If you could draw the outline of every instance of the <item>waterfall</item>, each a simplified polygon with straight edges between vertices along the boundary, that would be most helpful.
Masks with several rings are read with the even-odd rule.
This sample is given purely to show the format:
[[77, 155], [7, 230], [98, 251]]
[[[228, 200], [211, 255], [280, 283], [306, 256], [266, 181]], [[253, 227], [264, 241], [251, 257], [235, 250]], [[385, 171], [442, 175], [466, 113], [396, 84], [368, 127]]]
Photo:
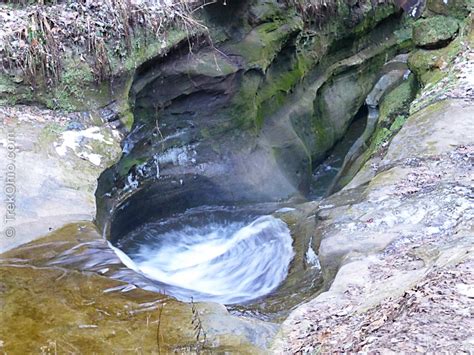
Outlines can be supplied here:
[[206, 213], [190, 216], [184, 215], [164, 221], [159, 221], [148, 224], [133, 233], [115, 249], [117, 254], [128, 267], [162, 284], [165, 292], [183, 301], [188, 301], [192, 298], [199, 301], [212, 301], [226, 304], [241, 303], [264, 296], [276, 288], [287, 276], [289, 264], [293, 257], [292, 239], [287, 225], [282, 221], [269, 215], [241, 218], [227, 214]]

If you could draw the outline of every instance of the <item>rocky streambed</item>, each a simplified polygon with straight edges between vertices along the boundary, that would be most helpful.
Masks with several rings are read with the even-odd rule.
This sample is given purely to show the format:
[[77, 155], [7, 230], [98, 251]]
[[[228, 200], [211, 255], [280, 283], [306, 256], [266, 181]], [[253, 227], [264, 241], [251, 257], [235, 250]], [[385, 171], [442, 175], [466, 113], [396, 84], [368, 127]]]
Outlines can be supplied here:
[[[162, 352], [311, 353], [317, 351], [432, 351], [472, 349], [467, 305], [473, 293], [469, 285], [472, 274], [472, 133], [472, 24], [464, 12], [438, 33], [421, 34], [427, 21], [438, 21], [443, 4], [429, 3], [427, 18], [413, 22], [392, 4], [339, 7], [340, 16], [310, 29], [302, 15], [278, 2], [252, 2], [209, 5], [201, 14], [218, 42], [213, 46], [197, 39], [190, 55], [187, 42], [178, 40], [163, 53], [137, 66], [129, 81], [128, 105], [135, 121], [128, 132], [119, 119], [122, 102], [67, 116], [29, 106], [2, 107], [3, 131], [16, 130], [17, 210], [14, 238], [2, 239], [1, 270], [2, 329], [0, 346], [7, 352]], [[463, 324], [455, 335], [452, 330], [455, 324]]]

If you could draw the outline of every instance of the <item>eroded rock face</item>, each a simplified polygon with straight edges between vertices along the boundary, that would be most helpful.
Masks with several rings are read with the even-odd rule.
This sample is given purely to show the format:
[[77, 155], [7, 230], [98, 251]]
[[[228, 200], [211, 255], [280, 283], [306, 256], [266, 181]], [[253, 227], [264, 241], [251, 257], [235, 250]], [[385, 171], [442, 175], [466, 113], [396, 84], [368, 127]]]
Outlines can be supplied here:
[[[184, 42], [165, 57], [152, 60], [138, 71], [131, 91], [134, 102], [135, 126], [124, 146], [122, 160], [102, 176], [98, 194], [100, 227], [106, 226], [113, 213], [112, 241], [147, 219], [205, 203], [250, 202], [304, 195], [311, 166], [343, 135], [347, 125], [378, 78], [379, 67], [402, 46], [406, 38], [396, 30], [400, 20], [392, 6], [380, 7], [371, 12], [368, 2], [349, 6], [342, 22], [334, 21], [316, 35], [302, 31], [302, 20], [271, 0], [247, 6], [247, 2], [233, 2], [230, 12], [216, 5], [207, 14], [218, 25], [229, 25], [216, 49], [198, 45], [190, 55]], [[295, 311], [285, 323], [274, 347], [275, 352], [305, 350], [350, 351], [380, 349], [395, 338], [383, 328], [374, 343], [367, 330], [381, 330], [379, 322], [387, 314], [379, 302], [390, 296], [399, 296], [401, 305], [407, 298], [402, 292], [427, 291], [436, 272], [423, 284], [419, 282], [435, 266], [441, 268], [439, 275], [468, 273], [472, 251], [472, 205], [469, 188], [472, 153], [472, 104], [460, 101], [473, 96], [466, 90], [463, 96], [442, 80], [438, 86], [448, 85], [451, 99], [433, 106], [422, 100], [428, 89], [422, 93], [403, 131], [394, 139], [385, 157], [372, 158], [344, 191], [319, 203], [309, 203], [275, 213], [292, 229], [296, 253], [290, 275], [278, 291], [253, 308], [257, 312], [280, 307], [283, 298], [287, 309], [316, 293], [321, 279], [313, 277], [323, 267], [329, 291]], [[86, 222], [70, 225], [44, 239], [3, 254], [0, 261], [2, 312], [1, 346], [6, 352], [19, 351], [121, 352], [129, 350], [147, 352], [188, 352], [192, 351], [258, 353], [269, 347], [277, 328], [273, 323], [231, 316], [223, 306], [214, 304], [185, 304], [155, 292], [145, 291], [148, 281], [123, 265], [94, 226]], [[25, 134], [16, 151], [22, 166], [19, 201], [27, 215], [16, 226], [23, 231], [19, 244], [75, 219], [91, 219], [94, 213], [92, 192], [98, 173], [112, 162], [119, 153], [114, 129], [95, 123], [51, 126], [44, 122], [23, 122], [7, 117], [7, 121]], [[452, 328], [435, 333], [437, 340], [450, 336], [461, 323], [460, 342], [443, 343], [434, 350], [469, 350], [468, 314], [461, 311], [457, 318], [442, 318]], [[454, 278], [450, 285], [455, 290], [457, 305], [468, 305], [469, 290], [466, 282]], [[400, 350], [421, 350], [404, 339], [393, 348]], [[396, 322], [398, 334], [412, 334], [404, 322]], [[388, 319], [397, 320], [398, 303], [387, 305], [393, 311]], [[106, 120], [115, 121], [114, 109]], [[403, 98], [411, 100], [411, 88]], [[392, 107], [385, 107], [388, 112], [398, 112]]]
[[[417, 117], [410, 118], [389, 149], [382, 171], [375, 176], [368, 185], [347, 189], [320, 203], [318, 230], [322, 238], [319, 255], [327, 280], [335, 278], [327, 292], [294, 311], [282, 326], [283, 331], [288, 351], [319, 349], [323, 351], [345, 350], [349, 351], [367, 351], [384, 348], [384, 337], [405, 340], [389, 344], [391, 350], [405, 351], [420, 346], [426, 348], [469, 350], [468, 331], [464, 329], [454, 335], [450, 333], [448, 324], [467, 322], [467, 314], [460, 319], [453, 309], [438, 318], [436, 306], [430, 311], [429, 320], [438, 319], [437, 327], [427, 329], [418, 324], [416, 329], [427, 341], [404, 335], [402, 330], [421, 316], [401, 320], [395, 314], [396, 328], [392, 323], [383, 331], [384, 320], [375, 328], [364, 328], [361, 324], [375, 312], [383, 312], [384, 307], [395, 307], [388, 298], [397, 298], [410, 290], [413, 285], [424, 282], [423, 277], [435, 268], [456, 268], [459, 263], [467, 262], [467, 278], [472, 277], [472, 227], [473, 208], [468, 181], [472, 171], [472, 139], [464, 135], [465, 126], [461, 123], [458, 130], [450, 132], [450, 137], [456, 140], [459, 148], [453, 148], [442, 133], [455, 115], [462, 121], [472, 124], [473, 106], [448, 101], [445, 107], [446, 111], [425, 113], [426, 121], [418, 124], [426, 127], [431, 139], [417, 142], [415, 152], [409, 142], [410, 123], [416, 123]], [[468, 285], [458, 277], [453, 298], [461, 304], [466, 301], [462, 290]], [[344, 317], [334, 322], [329, 320], [335, 315]], [[370, 335], [375, 337], [371, 342], [364, 342]], [[459, 116], [461, 106], [465, 115]], [[324, 325], [318, 329], [313, 324]], [[435, 346], [431, 339], [437, 339]], [[354, 322], [359, 317], [361, 323]], [[444, 128], [439, 125], [444, 121]]]
[[[404, 80], [410, 80], [410, 72], [407, 68], [407, 61], [408, 55], [404, 54], [400, 54], [385, 64], [382, 69], [384, 73], [379, 79], [365, 99], [365, 104], [369, 107], [364, 130], [348, 151], [337, 175], [333, 180], [332, 185], [328, 190], [328, 194], [338, 190], [354, 177], [354, 174], [359, 171], [361, 165], [365, 163], [364, 152], [368, 151], [369, 143], [379, 123], [380, 116], [384, 119], [386, 115], [383, 111], [382, 116], [379, 111], [379, 106], [385, 102], [384, 98], [388, 97], [393, 89], [402, 85]], [[401, 99], [401, 102], [397, 102], [401, 107], [405, 103]]]
[[[388, 147], [385, 155], [372, 157], [350, 184], [338, 193], [321, 201], [316, 212], [319, 219], [317, 234], [322, 238], [319, 255], [326, 278], [330, 284], [328, 291], [296, 309], [283, 324], [273, 348], [276, 352], [393, 351], [403, 352], [422, 351], [472, 351], [468, 322], [469, 314], [460, 310], [467, 304], [469, 296], [468, 285], [473, 276], [473, 210], [471, 182], [474, 147], [473, 136], [467, 132], [474, 123], [474, 106], [464, 82], [472, 71], [472, 51], [468, 49], [449, 64], [445, 86], [448, 99], [437, 102], [432, 101], [439, 93], [431, 87], [424, 88], [410, 107], [412, 113]], [[459, 324], [459, 331], [452, 332], [453, 324]], [[419, 101], [429, 102], [420, 109]], [[438, 296], [436, 304], [431, 301]]]
[[[102, 171], [116, 161], [120, 153], [120, 141], [123, 135], [112, 126], [103, 122], [95, 122], [86, 115], [67, 115], [28, 106], [17, 106], [13, 108], [0, 108], [0, 119], [2, 123], [0, 130], [0, 160], [12, 168], [8, 183], [13, 190], [11, 197], [13, 202], [9, 205], [1, 203], [0, 211], [2, 216], [0, 246], [0, 251], [4, 251], [42, 236], [68, 223], [80, 220], [93, 220], [96, 214], [94, 194], [98, 177]], [[2, 220], [8, 211], [11, 216], [9, 221]], [[4, 236], [6, 230], [14, 230], [13, 235]]]
[[433, 49], [443, 47], [453, 39], [458, 31], [459, 27], [458, 21], [454, 18], [447, 16], [436, 16], [430, 18], [418, 20], [413, 27], [413, 42], [419, 47]]
[[[256, 8], [242, 5], [243, 19], [251, 24], [250, 28], [238, 24], [239, 32], [230, 34], [217, 50], [206, 46], [196, 47], [190, 55], [188, 45], [184, 43], [166, 56], [149, 62], [138, 71], [131, 89], [135, 119], [134, 127], [125, 141], [122, 159], [100, 177], [97, 193], [99, 225], [112, 243], [117, 243], [142, 224], [202, 205], [245, 204], [293, 199], [297, 201], [309, 191], [312, 164], [320, 160], [342, 136], [380, 75], [382, 65], [407, 43], [407, 38], [397, 30], [403, 24], [400, 15], [390, 5], [369, 20], [365, 17], [369, 8], [364, 8], [363, 13], [353, 12], [351, 28], [358, 29], [355, 36], [343, 25], [340, 32], [326, 32], [342, 25], [336, 20], [323, 30], [318, 38], [304, 39], [306, 48], [302, 47], [302, 20], [279, 5], [270, 9], [265, 23], [254, 18]], [[252, 313], [270, 319], [281, 319], [288, 310], [319, 290], [321, 283], [320, 265], [315, 251], [319, 246], [319, 239], [312, 234], [316, 220], [308, 206], [278, 216], [288, 221], [294, 238], [295, 257], [290, 266], [287, 279], [265, 300], [234, 307], [235, 312]]]
[[[272, 6], [255, 8], [255, 4], [241, 6], [242, 20], [250, 26], [239, 25], [239, 31], [227, 31], [226, 38], [216, 50], [205, 46], [197, 48], [189, 55], [187, 42], [167, 56], [147, 63], [137, 74], [131, 91], [134, 102], [135, 123], [131, 133], [125, 141], [123, 157], [118, 164], [101, 176], [97, 193], [99, 225], [112, 235], [124, 234], [139, 223], [160, 215], [200, 205], [273, 201], [305, 195], [309, 189], [312, 164], [320, 159], [343, 134], [377, 79], [379, 70], [387, 58], [393, 55], [407, 39], [396, 30], [400, 25], [400, 17], [392, 6], [376, 8], [374, 17], [368, 18], [369, 6], [351, 12], [351, 26], [335, 21], [323, 28], [319, 36], [302, 42], [305, 35], [300, 17], [276, 2]], [[220, 5], [208, 6], [213, 16]], [[113, 219], [111, 229], [105, 227]], [[335, 27], [342, 31], [331, 31]]]

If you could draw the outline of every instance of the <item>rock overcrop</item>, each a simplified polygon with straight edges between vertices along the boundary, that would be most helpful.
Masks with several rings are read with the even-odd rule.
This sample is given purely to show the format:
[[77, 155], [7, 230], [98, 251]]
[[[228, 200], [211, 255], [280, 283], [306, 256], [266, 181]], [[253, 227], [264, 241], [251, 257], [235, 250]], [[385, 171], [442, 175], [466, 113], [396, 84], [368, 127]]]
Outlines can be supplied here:
[[449, 66], [449, 95], [440, 98], [430, 86], [422, 90], [418, 98], [428, 103], [421, 108], [417, 100], [412, 103], [412, 112], [400, 131], [388, 146], [383, 158], [372, 157], [351, 183], [338, 193], [321, 201], [317, 214], [319, 218], [318, 235], [322, 238], [319, 255], [323, 270], [330, 284], [327, 291], [295, 310], [284, 323], [273, 347], [275, 352], [308, 354], [318, 352], [473, 352], [471, 315], [467, 309], [472, 296], [473, 268], [473, 214], [472, 187], [474, 152], [472, 129], [474, 125], [474, 105], [470, 96], [471, 88], [465, 84], [473, 71], [468, 59], [472, 55], [469, 49], [458, 54]]
[[416, 46], [423, 48], [427, 48], [431, 49], [443, 47], [455, 37], [459, 29], [459, 24], [457, 19], [447, 16], [436, 16], [417, 21], [413, 27], [413, 40]]

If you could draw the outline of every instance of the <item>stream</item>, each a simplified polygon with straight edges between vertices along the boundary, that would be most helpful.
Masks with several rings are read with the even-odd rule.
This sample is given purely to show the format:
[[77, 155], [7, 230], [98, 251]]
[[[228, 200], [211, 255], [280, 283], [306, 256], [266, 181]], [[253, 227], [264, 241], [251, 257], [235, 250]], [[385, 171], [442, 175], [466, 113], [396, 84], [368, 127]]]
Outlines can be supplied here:
[[[141, 282], [146, 289], [160, 292], [185, 302], [196, 301], [208, 301], [232, 306], [237, 312], [249, 312], [277, 318], [323, 288], [323, 273], [317, 252], [321, 236], [316, 234], [317, 216], [297, 205], [309, 201], [318, 201], [342, 187], [338, 182], [344, 177], [350, 176], [349, 170], [354, 166], [358, 170], [356, 159], [364, 152], [377, 124], [379, 102], [383, 96], [407, 77], [405, 54], [389, 60], [371, 82], [371, 90], [353, 102], [359, 108], [342, 126], [345, 133], [337, 137], [325, 153], [308, 159], [298, 145], [301, 140], [295, 132], [289, 134], [291, 127], [277, 121], [278, 115], [263, 130], [264, 140], [252, 143], [249, 136], [238, 136], [236, 140], [191, 143], [180, 137], [175, 144], [182, 148], [157, 146], [153, 160], [137, 166], [134, 174], [129, 172], [123, 191], [132, 191], [139, 187], [138, 178], [149, 179], [150, 183], [127, 198], [125, 203], [111, 208], [109, 244], [123, 264], [147, 282]], [[136, 277], [123, 273], [116, 278], [129, 282]], [[306, 167], [315, 168], [309, 174], [301, 173]], [[145, 154], [139, 145], [133, 149]], [[301, 127], [301, 138], [307, 131]]]
[[[289, 212], [292, 208], [278, 209], [278, 204], [259, 204], [239, 206], [200, 206], [141, 224], [130, 232], [116, 240], [111, 247], [126, 266], [144, 277], [153, 284], [152, 288], [185, 302], [194, 301], [209, 301], [229, 305], [248, 305], [252, 309], [256, 301], [264, 296], [268, 297], [284, 283], [288, 276], [291, 262], [294, 258], [297, 247], [286, 223], [273, 215], [277, 212]], [[308, 198], [312, 200], [319, 200], [325, 197], [344, 168], [345, 158], [361, 138], [366, 127], [369, 113], [367, 105], [363, 105], [349, 126], [344, 136], [331, 150], [323, 161], [317, 165], [312, 174], [312, 183]], [[311, 246], [305, 251], [306, 264], [311, 265], [318, 258]], [[316, 281], [317, 271], [312, 278]]]
[[[430, 210], [421, 198], [415, 203], [391, 200], [398, 192], [367, 183], [403, 159], [385, 158], [389, 143], [412, 113], [410, 104], [418, 92], [418, 69], [411, 60], [430, 50], [415, 43], [413, 21], [408, 21], [399, 6], [389, 3], [340, 3], [321, 6], [298, 1], [254, 1], [206, 2], [181, 19], [178, 6], [172, 9], [176, 20], [159, 41], [142, 31], [131, 31], [123, 45], [103, 35], [89, 52], [78, 43], [62, 48], [66, 58], [56, 80], [37, 80], [49, 90], [44, 92], [14, 72], [8, 74], [0, 99], [18, 89], [19, 115], [11, 121], [19, 126], [18, 155], [18, 221], [25, 230], [17, 247], [3, 254], [0, 290], [4, 298], [4, 333], [0, 338], [0, 347], [8, 352], [126, 353], [249, 353], [324, 352], [327, 333], [354, 311], [351, 303], [365, 305], [364, 294], [385, 270], [382, 266], [393, 257], [366, 258], [398, 241], [392, 227], [413, 209], [415, 216]], [[45, 116], [36, 122], [21, 110], [35, 102], [67, 110]], [[150, 22], [143, 16], [143, 24], [159, 34], [167, 13]], [[427, 266], [410, 258], [407, 270], [414, 273]], [[38, 11], [40, 25], [58, 24]], [[298, 349], [292, 352], [285, 342], [295, 336]], [[77, 64], [73, 55], [77, 52], [89, 54]], [[86, 15], [98, 7], [83, 5]], [[460, 21], [456, 20], [457, 33], [463, 33]], [[409, 192], [412, 181], [402, 179]], [[127, 16], [125, 24], [137, 22]]]
[[332, 185], [334, 180], [340, 172], [346, 155], [357, 140], [362, 134], [366, 126], [368, 111], [366, 106], [364, 105], [359, 111], [348, 128], [343, 138], [338, 142], [334, 146], [324, 161], [317, 165], [312, 174], [313, 178], [312, 181], [310, 194], [309, 198], [312, 200], [319, 200], [323, 198], [327, 195], [329, 189]]
[[283, 221], [268, 214], [260, 214], [256, 211], [222, 207], [199, 207], [167, 218], [142, 225], [121, 239], [114, 249], [125, 265], [152, 280], [157, 281], [166, 293], [184, 301], [212, 301], [225, 304], [244, 303], [265, 295], [274, 290], [287, 276], [289, 264], [293, 257], [292, 239], [289, 229]]

